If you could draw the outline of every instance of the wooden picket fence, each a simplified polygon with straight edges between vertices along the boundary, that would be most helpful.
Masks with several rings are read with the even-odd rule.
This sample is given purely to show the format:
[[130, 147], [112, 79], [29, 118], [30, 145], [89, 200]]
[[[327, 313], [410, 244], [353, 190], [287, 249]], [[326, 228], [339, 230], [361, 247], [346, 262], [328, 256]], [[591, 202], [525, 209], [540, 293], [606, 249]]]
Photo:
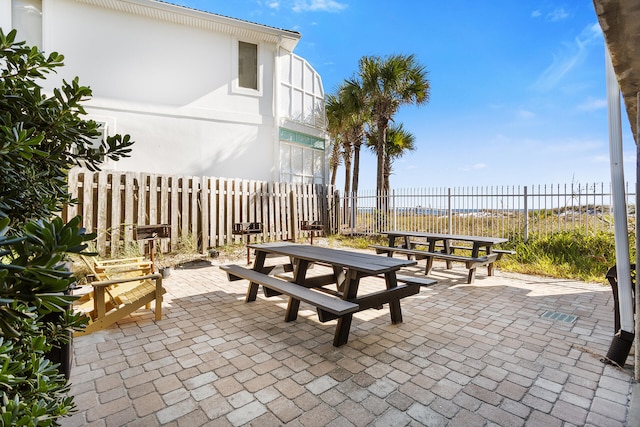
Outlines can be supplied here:
[[258, 222], [263, 224], [263, 234], [248, 236], [251, 241], [295, 240], [301, 236], [300, 221], [322, 221], [326, 232], [331, 233], [338, 229], [337, 193], [330, 187], [321, 185], [286, 183], [210, 177], [180, 176], [130, 172], [108, 171], [93, 172], [85, 169], [75, 168], [69, 172], [68, 183], [70, 193], [77, 203], [66, 206], [62, 213], [63, 220], [68, 220], [77, 215], [81, 215], [83, 227], [90, 233], [95, 232], [97, 236], [95, 243], [96, 249], [101, 256], [113, 256], [128, 252], [127, 248], [137, 246], [142, 252], [145, 242], [135, 241], [134, 228], [138, 226], [167, 224], [170, 228], [170, 237], [158, 240], [156, 249], [166, 253], [184, 246], [203, 253], [212, 248], [245, 242], [247, 237], [232, 234], [233, 223]]

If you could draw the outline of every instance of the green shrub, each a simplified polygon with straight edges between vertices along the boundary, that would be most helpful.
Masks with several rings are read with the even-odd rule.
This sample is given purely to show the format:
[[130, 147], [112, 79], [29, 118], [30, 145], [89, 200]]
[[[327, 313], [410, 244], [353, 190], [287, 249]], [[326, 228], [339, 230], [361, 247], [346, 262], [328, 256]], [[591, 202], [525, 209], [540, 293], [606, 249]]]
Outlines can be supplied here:
[[25, 425], [47, 426], [58, 425], [56, 418], [68, 415], [74, 407], [73, 399], [67, 396], [69, 389], [65, 376], [59, 372], [58, 364], [52, 364], [46, 354], [53, 348], [67, 344], [73, 331], [82, 328], [87, 319], [71, 312], [69, 306], [76, 297], [64, 294], [75, 279], [63, 262], [68, 253], [82, 253], [87, 246], [85, 242], [93, 238], [78, 227], [80, 220], [78, 216], [65, 225], [58, 217], [50, 222], [40, 221], [27, 224], [20, 233], [11, 233], [8, 218], [0, 219], [0, 396], [1, 405], [0, 418], [2, 425], [12, 426]]
[[[504, 257], [499, 263], [499, 267], [505, 270], [525, 273], [600, 282], [605, 282], [605, 275], [608, 268], [616, 264], [615, 247], [615, 241], [613, 233], [600, 231], [596, 232], [589, 232], [579, 229], [569, 231], [561, 231], [547, 235], [532, 235], [526, 243], [520, 235], [509, 236], [509, 243], [505, 246], [516, 251], [516, 255]], [[634, 247], [634, 239], [630, 237], [630, 247]], [[631, 250], [632, 256], [635, 251]]]
[[82, 117], [86, 114], [81, 102], [91, 97], [91, 89], [79, 85], [77, 77], [70, 83], [65, 81], [49, 95], [42, 92], [40, 85], [47, 75], [63, 65], [63, 56], [54, 52], [46, 56], [36, 48], [15, 40], [15, 29], [6, 34], [0, 29], [0, 424], [39, 426], [58, 425], [58, 419], [69, 414], [74, 405], [65, 377], [49, 359], [48, 352], [67, 343], [73, 329], [81, 327], [84, 320], [67, 309], [74, 298], [64, 294], [75, 279], [62, 263], [66, 254], [81, 253], [92, 236], [86, 236], [77, 217], [65, 224], [58, 218], [48, 222], [66, 203], [71, 202], [67, 187], [67, 172], [77, 164], [96, 171], [106, 157], [115, 160], [128, 156], [132, 142], [128, 135], [107, 137], [94, 149], [93, 142], [100, 134], [97, 123]]

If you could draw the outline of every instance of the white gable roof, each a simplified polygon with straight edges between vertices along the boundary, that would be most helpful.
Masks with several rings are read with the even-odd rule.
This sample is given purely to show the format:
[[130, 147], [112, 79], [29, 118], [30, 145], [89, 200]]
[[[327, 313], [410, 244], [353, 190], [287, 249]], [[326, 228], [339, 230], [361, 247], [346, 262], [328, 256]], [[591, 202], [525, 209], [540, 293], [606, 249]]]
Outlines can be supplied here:
[[129, 13], [154, 19], [233, 35], [240, 37], [245, 37], [269, 43], [279, 44], [285, 49], [292, 52], [301, 37], [300, 33], [259, 24], [176, 5], [167, 2], [154, 0], [74, 0], [80, 3], [88, 4]]

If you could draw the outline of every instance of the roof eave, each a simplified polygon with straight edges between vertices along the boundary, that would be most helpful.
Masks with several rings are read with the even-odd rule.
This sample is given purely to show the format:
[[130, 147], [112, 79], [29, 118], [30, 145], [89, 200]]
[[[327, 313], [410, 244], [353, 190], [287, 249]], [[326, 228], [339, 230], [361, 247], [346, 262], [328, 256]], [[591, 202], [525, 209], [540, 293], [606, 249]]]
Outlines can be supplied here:
[[269, 43], [277, 44], [289, 51], [293, 51], [301, 37], [298, 32], [280, 29], [260, 24], [215, 14], [155, 0], [75, 0], [76, 2], [83, 3], [167, 22], [229, 34], [243, 38], [247, 38]]
[[636, 1], [604, 0], [593, 0], [599, 23], [604, 33], [605, 40], [622, 94], [635, 141], [638, 141], [638, 94], [640, 90], [640, 2]]

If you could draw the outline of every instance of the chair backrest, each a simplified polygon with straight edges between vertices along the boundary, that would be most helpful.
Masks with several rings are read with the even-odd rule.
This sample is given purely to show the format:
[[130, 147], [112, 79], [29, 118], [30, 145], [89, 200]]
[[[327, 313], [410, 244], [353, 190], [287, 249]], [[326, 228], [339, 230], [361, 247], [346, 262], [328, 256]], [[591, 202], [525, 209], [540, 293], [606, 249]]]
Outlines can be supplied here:
[[147, 275], [152, 273], [152, 263], [142, 257], [104, 260], [90, 259], [85, 256], [80, 256], [90, 270], [95, 279], [99, 281], [116, 279], [121, 278], [128, 278]]

